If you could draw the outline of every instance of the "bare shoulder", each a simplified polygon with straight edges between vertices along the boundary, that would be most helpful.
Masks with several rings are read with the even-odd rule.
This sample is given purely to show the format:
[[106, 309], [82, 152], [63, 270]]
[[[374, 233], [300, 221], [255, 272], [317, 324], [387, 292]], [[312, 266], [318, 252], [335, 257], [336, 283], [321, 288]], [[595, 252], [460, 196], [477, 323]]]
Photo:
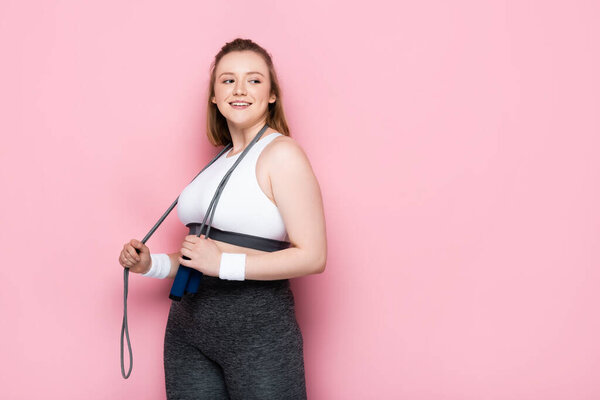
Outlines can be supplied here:
[[298, 142], [289, 136], [281, 135], [273, 140], [264, 150], [265, 156], [265, 161], [268, 166], [270, 171], [274, 168], [282, 167], [283, 166], [295, 168], [311, 168], [309, 160], [305, 152]]

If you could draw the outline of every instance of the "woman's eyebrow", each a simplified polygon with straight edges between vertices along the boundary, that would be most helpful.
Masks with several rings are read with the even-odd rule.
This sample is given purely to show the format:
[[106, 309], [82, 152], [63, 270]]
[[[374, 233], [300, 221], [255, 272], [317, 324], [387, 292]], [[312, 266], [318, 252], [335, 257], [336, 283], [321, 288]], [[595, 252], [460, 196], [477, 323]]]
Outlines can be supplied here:
[[[253, 71], [245, 73], [248, 74], [260, 74], [258, 75], [265, 76], [260, 72], [256, 71]], [[231, 75], [235, 74], [231, 72], [224, 72], [219, 75], [220, 78], [223, 75], [228, 74], [233, 74]]]

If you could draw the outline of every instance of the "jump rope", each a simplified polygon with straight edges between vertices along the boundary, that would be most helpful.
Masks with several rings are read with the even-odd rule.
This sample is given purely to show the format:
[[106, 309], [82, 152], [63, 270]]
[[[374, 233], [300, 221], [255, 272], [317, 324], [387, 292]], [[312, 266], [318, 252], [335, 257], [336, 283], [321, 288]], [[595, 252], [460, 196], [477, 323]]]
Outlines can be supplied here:
[[[120, 350], [121, 372], [124, 379], [126, 379], [130, 376], [133, 365], [133, 357], [128, 328], [127, 317], [127, 303], [128, 289], [129, 267], [124, 267], [124, 310], [120, 342]], [[203, 274], [197, 270], [180, 264], [172, 286], [169, 298], [174, 301], [180, 301], [185, 293], [196, 293], [200, 283]], [[268, 127], [266, 123], [242, 152], [238, 158], [224, 176], [218, 186], [205, 215], [201, 227], [197, 236], [200, 237], [205, 226], [208, 216], [208, 223], [206, 227], [205, 239], [209, 237], [210, 230], [217, 203], [223, 190], [233, 171], [253, 145], [257, 142]], [[146, 235], [141, 242], [145, 244], [152, 235], [177, 204], [179, 196], [177, 198]], [[228, 143], [194, 178], [194, 179], [213, 163], [226, 151], [233, 147], [233, 143]], [[126, 335], [130, 363], [128, 372], [125, 374], [124, 359], [124, 338]], [[190, 260], [188, 256], [182, 256], [183, 259]], [[139, 255], [139, 249], [135, 250]]]

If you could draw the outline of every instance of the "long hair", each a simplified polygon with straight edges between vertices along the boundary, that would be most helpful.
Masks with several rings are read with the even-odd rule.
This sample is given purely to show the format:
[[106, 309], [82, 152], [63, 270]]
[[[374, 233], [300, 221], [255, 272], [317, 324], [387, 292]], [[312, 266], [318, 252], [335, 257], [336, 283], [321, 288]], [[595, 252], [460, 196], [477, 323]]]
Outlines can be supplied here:
[[272, 60], [271, 55], [262, 47], [249, 39], [236, 38], [236, 39], [225, 44], [217, 54], [210, 67], [210, 82], [208, 91], [207, 106], [207, 136], [210, 142], [215, 146], [226, 145], [232, 142], [226, 119], [219, 111], [217, 105], [210, 100], [214, 95], [214, 88], [216, 77], [216, 67], [223, 56], [234, 51], [244, 51], [248, 50], [253, 51], [262, 57], [269, 69], [270, 80], [271, 84], [271, 94], [276, 94], [276, 102], [268, 104], [268, 112], [266, 122], [270, 127], [286, 136], [290, 136], [289, 129], [286, 121], [281, 94], [281, 90]]

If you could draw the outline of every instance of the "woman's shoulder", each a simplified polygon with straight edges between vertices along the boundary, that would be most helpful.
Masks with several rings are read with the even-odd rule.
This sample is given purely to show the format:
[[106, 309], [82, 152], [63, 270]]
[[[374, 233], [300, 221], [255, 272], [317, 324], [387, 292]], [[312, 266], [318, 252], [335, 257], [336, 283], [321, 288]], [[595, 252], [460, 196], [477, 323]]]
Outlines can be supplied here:
[[268, 146], [264, 149], [263, 153], [265, 153], [265, 158], [276, 165], [281, 165], [282, 162], [286, 162], [295, 161], [300, 162], [304, 159], [307, 159], [305, 152], [297, 141], [291, 137], [282, 134], [271, 141]]
[[310, 162], [305, 152], [298, 142], [291, 137], [284, 135], [280, 135], [271, 141], [263, 150], [259, 159], [259, 163], [266, 168], [270, 177], [277, 175], [284, 177], [312, 170]]

